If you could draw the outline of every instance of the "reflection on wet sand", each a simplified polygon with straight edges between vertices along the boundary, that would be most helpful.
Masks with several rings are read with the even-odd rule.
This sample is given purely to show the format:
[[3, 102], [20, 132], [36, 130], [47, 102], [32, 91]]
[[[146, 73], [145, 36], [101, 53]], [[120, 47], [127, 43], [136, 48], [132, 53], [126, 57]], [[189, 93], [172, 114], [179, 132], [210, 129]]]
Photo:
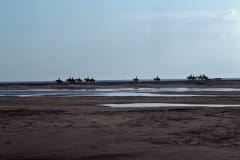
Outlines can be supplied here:
[[[219, 91], [220, 92], [240, 92], [240, 88], [174, 88], [168, 87], [170, 88], [125, 88], [103, 89], [39, 89], [17, 90], [0, 90], [0, 96], [17, 96], [21, 97], [34, 96], [136, 96], [157, 97], [183, 97], [204, 96], [218, 96]], [[208, 94], [204, 94], [204, 92], [212, 92], [214, 93], [210, 95]]]
[[224, 104], [189, 104], [173, 103], [129, 103], [125, 104], [105, 104], [100, 106], [106, 107], [121, 108], [134, 108], [157, 107], [240, 107], [240, 105]]

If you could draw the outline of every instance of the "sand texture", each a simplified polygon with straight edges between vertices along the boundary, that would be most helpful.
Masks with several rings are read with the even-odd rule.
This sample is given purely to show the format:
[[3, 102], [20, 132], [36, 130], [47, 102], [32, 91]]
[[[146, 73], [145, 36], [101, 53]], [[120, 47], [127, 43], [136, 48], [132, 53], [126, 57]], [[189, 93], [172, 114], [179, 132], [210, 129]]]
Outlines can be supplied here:
[[177, 97], [173, 98], [167, 97], [65, 97], [55, 96], [47, 97], [0, 97], [0, 160], [59, 160], [57, 159], [78, 160], [130, 160], [134, 159], [143, 160], [154, 159], [169, 160], [240, 160], [240, 108], [200, 108], [196, 107], [182, 108], [117, 108], [99, 107], [100, 104], [111, 103], [127, 103], [142, 102], [147, 103], [154, 102], [187, 103], [240, 104], [240, 97], [235, 95], [230, 96], [210, 97]]

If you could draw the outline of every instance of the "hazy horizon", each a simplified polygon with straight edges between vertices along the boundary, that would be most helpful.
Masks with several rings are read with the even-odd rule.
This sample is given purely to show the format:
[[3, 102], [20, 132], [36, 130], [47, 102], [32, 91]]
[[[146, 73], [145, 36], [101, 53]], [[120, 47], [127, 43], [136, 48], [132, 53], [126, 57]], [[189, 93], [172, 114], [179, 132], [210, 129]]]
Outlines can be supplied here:
[[0, 0], [0, 81], [31, 81], [54, 80], [58, 78], [66, 79], [70, 76], [84, 78], [89, 76], [101, 80], [108, 80], [129, 79], [137, 76], [142, 79], [150, 79], [156, 76], [167, 79], [182, 79], [191, 74], [205, 74], [212, 78], [218, 77], [225, 78], [240, 78], [240, 0], [225, 0], [217, 1], [199, 0], [195, 1], [189, 0], [120, 0], [116, 1], [110, 0], [43, 0], [39, 1], [29, 0]]

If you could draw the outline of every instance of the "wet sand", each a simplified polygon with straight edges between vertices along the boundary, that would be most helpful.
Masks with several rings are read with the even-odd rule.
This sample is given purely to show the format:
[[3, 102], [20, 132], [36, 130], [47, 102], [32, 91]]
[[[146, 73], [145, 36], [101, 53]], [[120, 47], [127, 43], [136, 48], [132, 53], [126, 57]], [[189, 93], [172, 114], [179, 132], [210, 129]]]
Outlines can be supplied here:
[[0, 97], [0, 160], [24, 160], [22, 159], [35, 160], [79, 159], [88, 160], [95, 159], [99, 160], [112, 159], [137, 159], [186, 160], [190, 159], [199, 160], [228, 160], [226, 159], [236, 160], [240, 159], [240, 108], [201, 108], [197, 107], [179, 108], [116, 108], [100, 107], [101, 104], [118, 103], [186, 103], [209, 104], [240, 104], [240, 97], [233, 94], [227, 96], [211, 97], [83, 97], [63, 97], [59, 96], [43, 97]]

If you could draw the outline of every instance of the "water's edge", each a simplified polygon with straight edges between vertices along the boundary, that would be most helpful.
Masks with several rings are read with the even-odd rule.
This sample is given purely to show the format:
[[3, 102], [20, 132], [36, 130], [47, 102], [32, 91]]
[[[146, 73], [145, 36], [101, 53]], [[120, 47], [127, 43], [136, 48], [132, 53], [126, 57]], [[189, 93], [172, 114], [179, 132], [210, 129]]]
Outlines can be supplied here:
[[99, 106], [103, 107], [120, 108], [147, 108], [164, 107], [211, 107], [215, 108], [224, 107], [240, 107], [240, 104], [233, 104], [235, 105], [229, 104], [192, 104], [176, 103], [128, 103], [126, 104], [104, 104]]
[[[223, 95], [218, 95], [219, 92], [225, 92], [227, 96], [229, 92], [236, 92], [235, 96], [239, 96], [240, 94], [240, 88], [178, 88], [174, 87], [176, 88], [124, 88], [102, 89], [37, 89], [15, 90], [0, 90], [0, 96], [17, 96], [21, 97], [34, 96], [131, 96], [129, 97], [135, 96], [156, 97], [197, 97], [209, 96], [207, 97], [214, 96], [221, 96]], [[211, 94], [204, 94], [204, 92], [215, 92]]]

